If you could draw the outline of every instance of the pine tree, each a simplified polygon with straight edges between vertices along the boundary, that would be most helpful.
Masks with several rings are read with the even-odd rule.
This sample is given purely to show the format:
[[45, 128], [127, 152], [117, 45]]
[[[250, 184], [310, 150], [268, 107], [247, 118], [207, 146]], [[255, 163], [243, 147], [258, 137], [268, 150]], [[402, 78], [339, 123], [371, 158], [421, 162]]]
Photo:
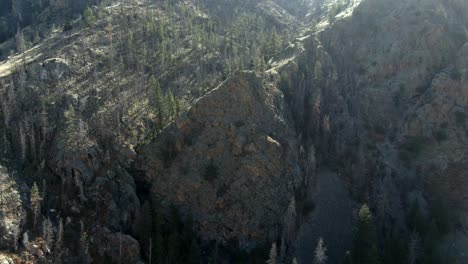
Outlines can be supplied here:
[[408, 215], [408, 223], [411, 230], [416, 232], [420, 234], [422, 234], [426, 233], [427, 226], [423, 215], [419, 206], [419, 202], [416, 198], [412, 203]]
[[410, 236], [410, 238], [408, 248], [408, 260], [409, 264], [413, 264], [417, 263], [418, 257], [419, 259], [420, 249], [421, 251], [420, 246], [421, 243], [419, 235], [417, 232], [413, 232]]
[[23, 247], [28, 248], [29, 246], [29, 237], [28, 232], [26, 232], [23, 234], [22, 243]]
[[170, 118], [171, 119], [172, 119], [177, 115], [177, 111], [176, 100], [174, 96], [171, 91], [169, 91], [166, 96], [166, 101], [168, 105], [167, 110], [168, 110], [168, 114]]
[[26, 141], [26, 134], [25, 129], [23, 123], [24, 122], [20, 122], [19, 127], [19, 136], [20, 142], [21, 160], [24, 161], [25, 161], [26, 157], [26, 148], [27, 150]]
[[338, 3], [335, 3], [331, 5], [327, 15], [329, 23], [333, 23], [335, 20], [336, 15], [338, 14], [340, 10], [340, 5], [339, 7]]
[[84, 12], [83, 15], [84, 21], [87, 26], [91, 26], [95, 22], [96, 18], [93, 11], [90, 7], [87, 7]]
[[354, 256], [354, 260], [358, 263], [371, 263], [371, 261], [376, 259], [375, 253], [376, 253], [374, 248], [377, 244], [375, 230], [373, 223], [373, 219], [372, 214], [366, 203], [361, 208], [359, 212], [358, 228], [356, 237], [354, 243], [354, 248], [353, 252]]
[[33, 216], [33, 228], [34, 232], [35, 232], [38, 219], [40, 215], [40, 211], [41, 201], [42, 199], [40, 195], [38, 187], [36, 183], [34, 183], [31, 189], [30, 194], [30, 203]]
[[180, 101], [177, 99], [175, 99], [175, 103], [176, 115], [178, 116], [180, 114], [181, 108]]
[[34, 34], [33, 42], [36, 44], [37, 44], [39, 43], [41, 39], [37, 30], [36, 30]]
[[352, 255], [350, 251], [346, 251], [345, 255], [343, 259], [343, 264], [351, 264], [353, 263], [352, 259]]
[[51, 248], [54, 242], [54, 229], [51, 222], [50, 218], [47, 218], [43, 223], [42, 232], [42, 236], [47, 243], [47, 245], [50, 249]]
[[90, 255], [89, 254], [89, 247], [88, 236], [86, 232], [82, 232], [80, 237], [81, 251], [81, 263], [92, 263], [92, 260]]
[[317, 264], [325, 264], [327, 261], [326, 250], [327, 250], [325, 246], [324, 247], [324, 242], [322, 238], [320, 238], [317, 244], [317, 246], [315, 250], [314, 262], [312, 263]]
[[276, 243], [273, 243], [269, 254], [269, 258], [267, 262], [267, 264], [277, 264], [278, 262], [278, 256], [277, 247]]
[[80, 263], [91, 263], [92, 261], [92, 259], [90, 255], [89, 254], [89, 247], [88, 234], [86, 233], [83, 221], [80, 221], [80, 227], [81, 225], [80, 234]]
[[273, 27], [270, 37], [270, 49], [269, 47], [270, 53], [270, 57], [272, 57], [278, 54], [280, 51], [282, 45], [282, 41], [280, 36], [278, 35], [275, 27]]
[[317, 61], [314, 68], [314, 76], [316, 85], [319, 86], [323, 84], [324, 76], [323, 70], [321, 62], [317, 60]]
[[70, 105], [68, 110], [65, 113], [65, 118], [66, 118], [65, 122], [66, 126], [65, 133], [65, 144], [68, 150], [70, 151], [75, 150], [78, 146], [76, 135], [79, 128], [77, 123], [77, 119], [75, 111], [73, 105]]
[[282, 236], [282, 240], [287, 244], [291, 242], [293, 240], [295, 231], [296, 229], [296, 218], [297, 220], [296, 206], [295, 197], [292, 197], [287, 210], [286, 213], [284, 220]]
[[160, 86], [158, 81], [153, 77], [151, 77], [150, 82], [150, 87], [153, 89], [154, 93], [154, 97], [153, 101], [155, 109], [155, 114], [157, 118], [158, 124], [158, 128], [161, 129], [164, 127], [165, 107], [164, 109], [163, 93]]
[[89, 147], [91, 143], [88, 138], [88, 131], [86, 123], [78, 117], [74, 107], [70, 103], [69, 109], [65, 111], [64, 116], [65, 114], [65, 122], [66, 126], [65, 133], [65, 145], [66, 149], [70, 152], [78, 152], [84, 150]]
[[18, 30], [15, 37], [16, 41], [16, 48], [18, 53], [24, 53], [26, 50], [26, 46], [24, 38], [23, 31], [19, 29]]
[[375, 245], [373, 245], [369, 253], [369, 258], [368, 256], [369, 261], [366, 263], [373, 264], [381, 264], [381, 259], [379, 250], [377, 246]]
[[57, 238], [55, 246], [55, 252], [61, 252], [61, 251], [63, 248], [63, 239], [64, 233], [63, 222], [61, 218], [59, 220], [59, 225], [57, 233]]

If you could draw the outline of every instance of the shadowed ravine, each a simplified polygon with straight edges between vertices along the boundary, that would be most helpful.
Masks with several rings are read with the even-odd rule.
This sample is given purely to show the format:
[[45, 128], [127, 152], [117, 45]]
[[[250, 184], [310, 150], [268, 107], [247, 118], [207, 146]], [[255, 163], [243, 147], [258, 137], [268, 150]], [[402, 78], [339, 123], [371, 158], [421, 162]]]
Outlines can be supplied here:
[[300, 229], [296, 243], [296, 254], [299, 263], [313, 263], [314, 252], [318, 239], [322, 237], [328, 250], [329, 263], [341, 263], [341, 257], [346, 251], [350, 249], [354, 232], [353, 228], [355, 221], [354, 212], [357, 206], [350, 198], [343, 182], [337, 174], [326, 168], [318, 172], [316, 184], [311, 184], [308, 200], [313, 202], [316, 206], [313, 212], [309, 214]]

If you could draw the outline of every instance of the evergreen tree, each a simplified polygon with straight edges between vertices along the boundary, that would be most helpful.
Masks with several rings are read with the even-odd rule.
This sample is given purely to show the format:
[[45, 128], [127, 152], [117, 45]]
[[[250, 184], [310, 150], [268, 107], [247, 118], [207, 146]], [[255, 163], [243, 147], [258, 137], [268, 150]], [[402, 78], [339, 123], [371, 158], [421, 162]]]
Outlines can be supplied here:
[[410, 229], [420, 234], [424, 234], [425, 233], [427, 228], [426, 226], [426, 222], [419, 206], [419, 203], [416, 198], [412, 203], [408, 215], [408, 222]]
[[42, 235], [43, 239], [47, 242], [48, 247], [51, 248], [54, 242], [54, 229], [51, 222], [50, 218], [47, 218], [44, 222], [43, 220]]
[[273, 27], [270, 37], [270, 49], [269, 47], [270, 53], [270, 57], [272, 57], [278, 54], [280, 51], [282, 44], [281, 36], [278, 35], [275, 27]]
[[317, 60], [317, 61], [314, 68], [314, 72], [315, 82], [317, 86], [319, 86], [323, 84], [324, 76], [323, 70], [321, 62]]
[[338, 3], [335, 3], [331, 5], [327, 15], [329, 23], [333, 23], [335, 20], [336, 15], [340, 12], [340, 7]]
[[322, 238], [320, 238], [317, 244], [317, 246], [315, 250], [315, 254], [313, 263], [316, 264], [325, 264], [327, 261], [326, 250], [327, 250], [325, 246], [324, 247], [324, 242]]
[[22, 53], [26, 51], [26, 46], [24, 37], [23, 32], [22, 30], [18, 29], [18, 30], [15, 37], [16, 41], [16, 48], [18, 53]]
[[381, 259], [379, 250], [377, 246], [375, 245], [373, 245], [369, 253], [369, 262], [366, 263], [373, 264], [381, 264]]
[[166, 101], [168, 105], [167, 110], [168, 110], [168, 114], [170, 118], [171, 119], [172, 119], [177, 115], [177, 111], [176, 100], [174, 96], [170, 90], [169, 91], [166, 96]]
[[86, 264], [88, 263], [92, 263], [92, 259], [90, 255], [89, 254], [89, 246], [88, 235], [84, 230], [82, 222], [81, 221], [82, 229], [81, 227], [80, 242], [80, 253], [79, 258], [80, 256], [80, 263]]
[[421, 251], [420, 245], [421, 243], [419, 234], [417, 232], [413, 232], [410, 236], [410, 238], [408, 248], [408, 263], [411, 264], [416, 264], [420, 254], [420, 249]]
[[273, 243], [269, 254], [269, 258], [267, 262], [267, 264], [277, 264], [278, 262], [278, 256], [277, 247], [276, 243]]
[[36, 183], [34, 183], [31, 189], [30, 194], [30, 203], [33, 216], [33, 231], [35, 232], [38, 219], [40, 215], [40, 211], [41, 201], [42, 199], [40, 195], [38, 187]]
[[29, 237], [28, 232], [26, 232], [23, 234], [22, 243], [23, 247], [28, 248], [29, 248]]
[[61, 218], [59, 220], [59, 225], [57, 233], [57, 238], [56, 242], [55, 249], [56, 252], [60, 252], [62, 250], [63, 244], [63, 237], [64, 235], [63, 222]]
[[372, 214], [366, 203], [360, 208], [359, 214], [358, 227], [356, 237], [354, 243], [354, 248], [353, 252], [356, 263], [371, 263], [371, 261], [377, 261], [378, 257], [377, 256], [378, 254], [376, 237]]
[[164, 106], [163, 93], [160, 86], [158, 81], [153, 77], [151, 77], [150, 81], [150, 85], [154, 92], [154, 101], [153, 99], [155, 109], [155, 113], [158, 123], [158, 128], [161, 129], [164, 127], [164, 122], [165, 110]]
[[293, 196], [290, 202], [284, 218], [283, 230], [282, 235], [282, 240], [287, 243], [289, 243], [293, 241], [296, 228], [296, 221], [297, 217], [296, 206], [295, 197]]
[[83, 15], [84, 21], [87, 26], [91, 26], [95, 22], [96, 18], [93, 11], [90, 7], [87, 7], [84, 12]]
[[34, 36], [33, 40], [34, 44], [38, 44], [39, 43], [41, 39], [37, 30], [36, 30], [34, 34]]
[[87, 131], [86, 124], [78, 117], [74, 107], [70, 103], [69, 109], [65, 111], [65, 122], [66, 126], [65, 133], [65, 145], [66, 149], [70, 152], [75, 152], [83, 150], [90, 146], [90, 143], [87, 137]]
[[343, 259], [343, 264], [351, 264], [353, 263], [352, 259], [352, 255], [350, 251], [346, 251], [345, 255]]

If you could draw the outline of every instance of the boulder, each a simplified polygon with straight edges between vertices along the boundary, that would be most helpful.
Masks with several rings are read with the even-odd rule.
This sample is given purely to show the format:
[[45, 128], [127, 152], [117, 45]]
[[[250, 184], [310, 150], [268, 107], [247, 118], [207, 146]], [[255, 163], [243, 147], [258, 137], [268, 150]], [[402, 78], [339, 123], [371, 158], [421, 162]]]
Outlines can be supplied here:
[[40, 76], [41, 80], [46, 81], [60, 81], [67, 78], [71, 75], [71, 70], [69, 65], [67, 61], [61, 58], [51, 58], [46, 60], [42, 63], [43, 69], [40, 74]]
[[0, 264], [12, 264], [14, 263], [12, 259], [8, 256], [4, 255], [5, 254], [0, 253]]

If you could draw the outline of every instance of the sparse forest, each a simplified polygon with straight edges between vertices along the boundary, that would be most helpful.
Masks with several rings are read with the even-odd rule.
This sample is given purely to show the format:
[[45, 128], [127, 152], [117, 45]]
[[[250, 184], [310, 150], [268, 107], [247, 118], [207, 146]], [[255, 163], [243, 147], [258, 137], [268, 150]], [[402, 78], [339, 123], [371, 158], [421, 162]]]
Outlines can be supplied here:
[[468, 246], [466, 198], [468, 82], [468, 4], [462, 0], [289, 0], [182, 0], [5, 0], [0, 3], [0, 263], [209, 263], [421, 264], [466, 263], [464, 251]]

